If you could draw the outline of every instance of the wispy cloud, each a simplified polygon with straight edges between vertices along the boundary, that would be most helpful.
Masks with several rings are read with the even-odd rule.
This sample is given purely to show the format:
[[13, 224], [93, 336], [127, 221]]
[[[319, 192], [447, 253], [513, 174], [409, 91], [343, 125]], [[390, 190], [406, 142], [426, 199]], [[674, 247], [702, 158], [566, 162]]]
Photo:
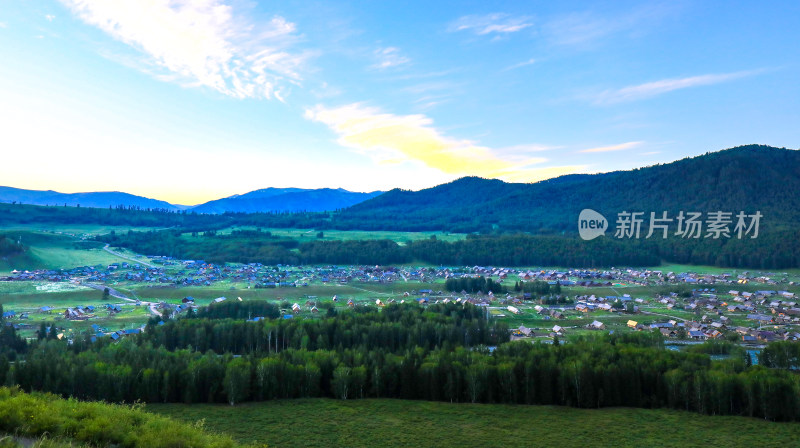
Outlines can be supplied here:
[[51, 14], [47, 14], [46, 16], [45, 14], [45, 19], [50, 22], [52, 22], [56, 17], [56, 16]]
[[399, 49], [395, 47], [386, 47], [377, 49], [374, 51], [374, 55], [377, 61], [372, 67], [378, 69], [386, 69], [410, 63], [411, 59], [401, 54]]
[[0, 29], [4, 29], [7, 28], [7, 24], [3, 22], [0, 22]]
[[97, 27], [111, 36], [141, 52], [159, 79], [178, 82], [184, 85], [207, 87], [236, 98], [283, 98], [287, 87], [301, 80], [300, 69], [309, 54], [289, 52], [289, 46], [298, 38], [295, 25], [279, 15], [260, 23], [254, 23], [222, 0], [193, 1], [189, 0], [61, 0], [77, 16], [86, 23]]
[[469, 15], [460, 17], [448, 26], [449, 32], [468, 31], [478, 35], [488, 35], [494, 33], [499, 35], [512, 33], [520, 31], [531, 26], [530, 19], [526, 16], [520, 16], [516, 17], [505, 13], [494, 13], [485, 15]]
[[537, 62], [536, 59], [530, 59], [526, 61], [524, 61], [507, 67], [502, 71], [507, 71], [512, 70], [531, 65], [535, 64]]
[[601, 15], [591, 11], [577, 12], [554, 18], [543, 25], [541, 32], [546, 39], [555, 45], [583, 46], [595, 43], [603, 38], [625, 32], [632, 34], [639, 34], [647, 31], [664, 18], [674, 14], [682, 8], [676, 1], [671, 3], [651, 3], [623, 13]]
[[706, 86], [721, 83], [755, 75], [763, 72], [763, 69], [722, 74], [710, 74], [681, 78], [666, 79], [642, 84], [625, 87], [618, 89], [604, 91], [594, 97], [592, 101], [596, 104], [611, 104], [646, 99], [669, 92], [682, 89], [701, 86]]
[[544, 158], [538, 157], [533, 158], [526, 154], [504, 154], [499, 151], [477, 145], [470, 141], [448, 137], [435, 128], [431, 119], [424, 115], [397, 115], [386, 113], [359, 103], [329, 109], [319, 105], [306, 111], [306, 118], [325, 124], [339, 136], [338, 143], [374, 158], [380, 163], [399, 163], [407, 161], [415, 161], [452, 175], [473, 175], [517, 181], [533, 181], [584, 170], [586, 166], [559, 166], [535, 167], [548, 161]]
[[620, 151], [629, 149], [640, 146], [645, 142], [642, 141], [634, 141], [615, 145], [597, 147], [586, 149], [579, 151], [581, 153], [600, 153], [605, 152]]

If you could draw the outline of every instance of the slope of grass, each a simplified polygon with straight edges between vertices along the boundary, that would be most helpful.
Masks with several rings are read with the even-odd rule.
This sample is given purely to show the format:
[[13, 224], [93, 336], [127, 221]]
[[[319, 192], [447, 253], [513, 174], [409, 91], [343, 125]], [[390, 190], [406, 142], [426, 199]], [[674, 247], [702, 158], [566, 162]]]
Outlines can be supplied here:
[[[364, 240], [387, 239], [400, 243], [428, 239], [434, 236], [439, 240], [449, 242], [462, 240], [466, 238], [466, 234], [456, 233], [430, 232], [379, 231], [343, 230], [332, 230], [324, 230], [322, 240]], [[269, 228], [268, 230], [275, 236], [295, 238], [302, 242], [317, 240], [317, 235], [318, 231], [313, 229], [301, 229]]]
[[14, 231], [3, 233], [14, 240], [20, 239], [24, 245], [28, 247], [27, 251], [21, 255], [0, 260], [0, 275], [8, 274], [13, 269], [22, 270], [74, 268], [78, 266], [89, 265], [108, 264], [121, 261], [120, 259], [102, 250], [102, 244], [91, 241], [83, 241], [73, 236], [62, 234], [56, 234]]
[[[128, 407], [101, 403], [60, 399], [54, 395], [37, 393], [27, 394], [16, 389], [0, 388], [0, 434], [14, 435], [18, 440], [28, 440], [48, 436], [66, 442], [76, 442], [76, 446], [104, 446], [135, 447], [208, 447], [233, 448], [239, 445], [229, 437], [207, 433], [198, 425], [190, 425]], [[6, 439], [7, 446], [14, 446]], [[64, 446], [57, 444], [45, 446]]]
[[207, 428], [229, 434], [241, 443], [258, 442], [280, 447], [418, 447], [423, 446], [452, 447], [523, 446], [550, 447], [685, 447], [689, 446], [760, 447], [796, 446], [800, 431], [799, 424], [781, 424], [741, 417], [713, 417], [668, 410], [648, 410], [621, 408], [590, 410], [543, 406], [481, 405], [395, 400], [366, 400], [338, 401], [326, 399], [304, 399], [244, 404], [233, 407], [221, 405], [150, 404], [146, 410], [191, 422], [202, 420]]

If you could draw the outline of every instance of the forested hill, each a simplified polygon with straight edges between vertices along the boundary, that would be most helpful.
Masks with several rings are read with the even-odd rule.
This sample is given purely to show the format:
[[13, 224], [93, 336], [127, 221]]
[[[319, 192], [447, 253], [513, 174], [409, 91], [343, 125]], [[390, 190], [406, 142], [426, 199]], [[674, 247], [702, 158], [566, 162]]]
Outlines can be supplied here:
[[285, 189], [269, 188], [252, 192], [242, 195], [237, 195], [208, 202], [191, 208], [196, 213], [212, 214], [229, 212], [240, 213], [281, 212], [313, 212], [337, 210], [346, 208], [383, 193], [379, 191], [365, 193], [348, 191], [343, 189], [331, 189], [327, 188], [310, 190], [306, 189], [291, 188]]
[[181, 208], [166, 202], [121, 192], [95, 192], [73, 193], [62, 193], [50, 190], [29, 190], [0, 186], [0, 203], [20, 203], [38, 205], [49, 205], [98, 208], [115, 207], [121, 205], [143, 209], [150, 209], [176, 211]]
[[622, 211], [669, 212], [671, 217], [678, 212], [745, 211], [751, 213], [757, 210], [763, 214], [762, 226], [771, 229], [796, 226], [800, 221], [800, 151], [757, 145], [749, 145], [706, 154], [666, 164], [631, 170], [589, 175], [568, 175], [531, 184], [510, 183], [471, 177], [416, 192], [396, 189], [352, 207], [335, 216], [333, 226], [343, 228], [413, 230], [443, 230], [468, 232], [488, 230], [542, 232], [577, 232], [577, 216], [583, 208], [598, 210], [611, 221]]

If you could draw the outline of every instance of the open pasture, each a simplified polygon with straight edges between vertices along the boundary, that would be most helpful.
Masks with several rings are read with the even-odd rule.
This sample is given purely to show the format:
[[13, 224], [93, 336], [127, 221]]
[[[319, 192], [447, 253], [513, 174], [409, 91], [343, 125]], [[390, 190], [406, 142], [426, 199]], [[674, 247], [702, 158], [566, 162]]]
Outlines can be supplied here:
[[227, 434], [242, 443], [268, 444], [279, 447], [415, 447], [426, 446], [449, 447], [497, 447], [520, 446], [551, 447], [638, 447], [651, 446], [683, 448], [687, 446], [764, 447], [795, 446], [800, 433], [800, 424], [782, 424], [741, 417], [704, 416], [681, 411], [616, 408], [592, 410], [547, 406], [464, 404], [382, 399], [349, 400], [313, 399], [299, 399], [240, 404], [234, 407], [223, 405], [147, 404], [148, 411], [189, 422], [203, 421], [206, 428]]

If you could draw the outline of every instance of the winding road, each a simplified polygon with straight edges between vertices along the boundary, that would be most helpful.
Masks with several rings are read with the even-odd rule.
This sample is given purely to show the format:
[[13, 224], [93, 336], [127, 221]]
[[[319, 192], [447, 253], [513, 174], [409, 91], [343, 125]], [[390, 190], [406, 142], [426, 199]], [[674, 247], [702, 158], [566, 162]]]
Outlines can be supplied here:
[[138, 300], [132, 299], [120, 292], [108, 286], [98, 284], [88, 283], [84, 283], [81, 285], [94, 289], [103, 291], [106, 287], [109, 291], [109, 295], [116, 298], [130, 302], [139, 302], [140, 304], [148, 307], [150, 313], [156, 316], [161, 316], [161, 315], [156, 308], [157, 303]]
[[135, 263], [144, 265], [154, 269], [155, 266], [147, 262], [128, 257], [124, 255], [110, 249], [109, 244], [106, 244], [103, 248], [103, 250], [110, 254], [128, 261]]

